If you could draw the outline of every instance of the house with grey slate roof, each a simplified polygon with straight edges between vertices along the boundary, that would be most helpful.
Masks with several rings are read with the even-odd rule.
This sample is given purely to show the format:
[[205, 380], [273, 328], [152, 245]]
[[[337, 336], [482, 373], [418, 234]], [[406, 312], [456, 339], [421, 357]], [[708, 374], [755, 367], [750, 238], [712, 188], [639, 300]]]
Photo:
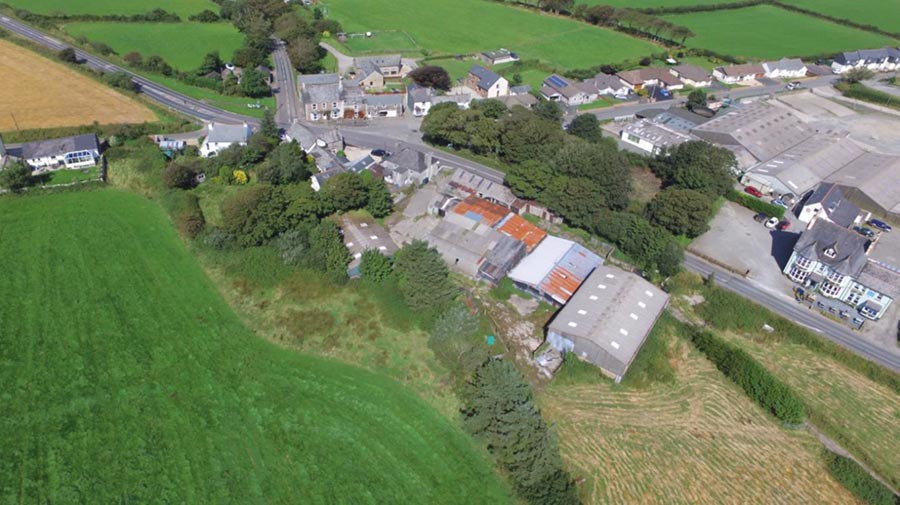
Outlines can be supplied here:
[[252, 131], [247, 123], [238, 124], [232, 124], [212, 123], [207, 124], [207, 135], [201, 144], [199, 152], [202, 157], [210, 157], [215, 156], [221, 151], [233, 145], [246, 145], [252, 135]]
[[406, 76], [413, 69], [407, 65], [404, 65], [401, 54], [393, 54], [389, 55], [354, 58], [355, 73], [350, 84], [377, 91], [384, 90], [386, 82], [392, 80], [398, 80]]
[[399, 187], [405, 187], [413, 184], [418, 185], [426, 184], [430, 180], [439, 172], [440, 166], [432, 154], [406, 148], [394, 155], [382, 161], [381, 165], [384, 170], [384, 181]]
[[841, 53], [834, 58], [831, 67], [833, 72], [837, 74], [845, 73], [856, 68], [866, 68], [873, 71], [891, 71], [900, 68], [900, 49], [893, 47], [886, 47], [886, 48], [845, 52]]
[[711, 73], [699, 66], [687, 64], [681, 64], [673, 66], [669, 70], [670, 73], [683, 81], [686, 85], [694, 87], [707, 87], [712, 85], [713, 77]]
[[473, 65], [469, 70], [468, 74], [465, 80], [465, 85], [474, 91], [482, 98], [495, 98], [509, 95], [509, 83], [505, 78], [482, 66], [478, 65]]
[[887, 293], [878, 290], [872, 281], [868, 286], [865, 279], [880, 276], [883, 272], [872, 273], [877, 265], [870, 266], [867, 253], [870, 242], [866, 237], [824, 219], [816, 219], [811, 223], [809, 228], [801, 234], [783, 271], [791, 280], [826, 298], [837, 300], [844, 303], [865, 317], [876, 320], [882, 317], [894, 299]]
[[84, 134], [73, 136], [24, 143], [18, 149], [8, 149], [6, 153], [10, 158], [20, 159], [37, 171], [58, 169], [62, 168], [73, 169], [81, 168], [95, 165], [100, 156], [100, 145], [96, 134]]
[[540, 93], [546, 100], [559, 102], [569, 106], [575, 106], [590, 103], [596, 100], [599, 95], [599, 91], [592, 83], [586, 82], [571, 81], [556, 74], [552, 74], [544, 80]]
[[837, 184], [829, 183], [821, 183], [804, 203], [798, 217], [801, 222], [808, 223], [815, 219], [823, 219], [843, 227], [848, 228], [863, 221], [862, 213], [860, 209], [845, 199], [842, 190]]
[[407, 102], [406, 106], [408, 111], [412, 113], [414, 117], [422, 117], [427, 115], [432, 105], [432, 101], [434, 94], [432, 89], [412, 83], [407, 88]]

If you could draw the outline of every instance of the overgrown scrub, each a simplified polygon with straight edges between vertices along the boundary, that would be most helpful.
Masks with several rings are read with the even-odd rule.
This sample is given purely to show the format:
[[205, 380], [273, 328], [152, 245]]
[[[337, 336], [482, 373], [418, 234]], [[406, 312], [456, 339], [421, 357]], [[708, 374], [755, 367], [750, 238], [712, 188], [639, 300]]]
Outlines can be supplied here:
[[172, 220], [176, 227], [182, 235], [188, 238], [194, 238], [204, 229], [205, 223], [204, 215], [200, 206], [198, 197], [194, 194], [189, 192], [177, 190], [173, 190], [166, 193], [163, 197], [162, 201], [164, 206], [169, 213]]
[[622, 384], [628, 387], [645, 388], [653, 384], [662, 383], [672, 383], [675, 379], [675, 371], [669, 359], [671, 340], [670, 334], [686, 333], [686, 326], [673, 318], [668, 312], [664, 312], [646, 340], [623, 378]]
[[828, 341], [756, 304], [750, 302], [738, 295], [717, 287], [709, 286], [702, 291], [706, 301], [697, 306], [698, 313], [707, 323], [724, 330], [738, 330], [748, 332], [757, 332], [766, 323], [775, 329], [767, 338], [799, 343], [814, 351], [830, 357], [854, 370], [900, 394], [900, 377], [890, 371], [855, 354], [832, 342]]
[[888, 488], [869, 474], [866, 470], [853, 460], [826, 450], [826, 460], [828, 469], [832, 476], [861, 500], [871, 505], [894, 505], [900, 503], [900, 499]]
[[724, 195], [729, 200], [756, 212], [764, 213], [767, 215], [783, 219], [785, 212], [784, 208], [770, 203], [746, 193], [743, 193], [732, 189]]
[[900, 110], [900, 99], [890, 94], [870, 88], [860, 83], [852, 83], [840, 82], [834, 85], [846, 97], [860, 100], [878, 105]]
[[801, 424], [806, 418], [806, 409], [802, 402], [788, 386], [778, 380], [747, 353], [729, 344], [707, 331], [692, 330], [691, 339], [695, 346], [709, 358], [717, 368], [745, 391], [749, 397], [777, 418], [789, 424]]

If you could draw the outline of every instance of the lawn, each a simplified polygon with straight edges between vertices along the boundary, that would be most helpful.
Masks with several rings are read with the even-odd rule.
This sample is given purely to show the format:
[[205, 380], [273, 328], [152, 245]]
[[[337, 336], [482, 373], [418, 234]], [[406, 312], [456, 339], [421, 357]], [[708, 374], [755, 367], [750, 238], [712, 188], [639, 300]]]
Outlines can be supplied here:
[[150, 122], [156, 121], [157, 117], [151, 110], [130, 97], [34, 52], [4, 40], [0, 40], [0, 124], [0, 131], [6, 131], [77, 126], [90, 124], [94, 122], [105, 125]]
[[82, 169], [63, 169], [50, 172], [47, 175], [47, 180], [41, 184], [49, 186], [65, 184], [89, 180], [95, 180], [99, 178], [100, 174], [100, 166], [95, 166]]
[[588, 5], [607, 5], [617, 7], [640, 8], [665, 7], [679, 7], [699, 5], [726, 3], [721, 0], [576, 0], [576, 3], [582, 3]]
[[120, 23], [87, 22], [66, 24], [64, 30], [74, 36], [86, 36], [89, 40], [104, 42], [121, 55], [134, 51], [138, 52], [144, 56], [158, 55], [175, 68], [185, 71], [196, 69], [206, 54], [217, 49], [223, 60], [228, 61], [236, 50], [242, 45], [243, 37], [232, 24], [224, 23]]
[[341, 22], [346, 32], [355, 33], [370, 31], [403, 30], [422, 48], [432, 54], [465, 54], [503, 47], [515, 51], [524, 59], [539, 59], [556, 66], [568, 68], [582, 68], [644, 56], [659, 50], [656, 45], [612, 31], [592, 26], [566, 18], [548, 15], [485, 0], [431, 1], [425, 7], [420, 0], [329, 0], [327, 4], [328, 16]]
[[850, 2], [843, 0], [784, 0], [789, 4], [808, 10], [821, 13], [835, 18], [846, 19], [858, 23], [872, 25], [884, 30], [900, 34], [900, 19], [897, 15], [900, 5], [896, 0], [857, 0]]
[[155, 8], [161, 8], [169, 12], [176, 13], [186, 20], [188, 16], [206, 9], [218, 12], [219, 8], [215, 3], [209, 0], [153, 0], [149, 2], [145, 0], [10, 0], [4, 0], [4, 2], [14, 7], [23, 8], [35, 13], [42, 14], [62, 13], [69, 14], [95, 14], [99, 15], [110, 14], [132, 14], [149, 12]]
[[398, 383], [382, 375], [273, 346], [246, 330], [184, 247], [157, 204], [125, 191], [107, 189], [0, 199], [0, 256], [21, 259], [0, 280], [0, 380], [4, 385], [4, 413], [0, 426], [0, 495], [9, 503], [499, 503], [508, 502], [507, 492], [471, 439]]
[[673, 381], [645, 383], [642, 387], [615, 385], [592, 368], [579, 362], [567, 363], [550, 384], [538, 394], [538, 402], [547, 420], [557, 429], [564, 459], [574, 476], [587, 479], [582, 488], [586, 503], [835, 503], [854, 503], [852, 496], [827, 473], [820, 443], [808, 432], [783, 428], [682, 338], [672, 317], [663, 317], [654, 333], [661, 339], [674, 372]]
[[355, 36], [349, 37], [343, 45], [348, 51], [357, 54], [394, 52], [411, 53], [418, 53], [419, 49], [415, 42], [406, 32], [397, 30], [375, 31], [371, 37], [367, 37], [361, 34]]
[[273, 97], [257, 99], [235, 96], [226, 96], [209, 89], [189, 85], [175, 79], [155, 74], [144, 72], [138, 72], [146, 78], [175, 91], [220, 108], [243, 115], [262, 118], [265, 109], [250, 108], [246, 105], [259, 103], [263, 106], [275, 110], [277, 100]]
[[710, 49], [719, 53], [751, 58], [776, 59], [785, 56], [807, 56], [869, 48], [876, 48], [893, 42], [890, 38], [792, 12], [767, 5], [759, 5], [753, 7], [722, 11], [704, 12], [664, 16], [670, 22], [690, 28], [697, 36], [687, 40], [687, 46]]

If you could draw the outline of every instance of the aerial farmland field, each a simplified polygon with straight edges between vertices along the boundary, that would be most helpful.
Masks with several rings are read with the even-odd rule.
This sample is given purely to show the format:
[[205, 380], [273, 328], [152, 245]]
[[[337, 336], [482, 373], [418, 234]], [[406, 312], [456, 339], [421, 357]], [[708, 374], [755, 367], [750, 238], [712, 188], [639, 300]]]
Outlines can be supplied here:
[[214, 50], [218, 50], [223, 60], [228, 61], [236, 49], [242, 45], [243, 37], [233, 25], [226, 23], [124, 23], [102, 22], [67, 23], [65, 30], [73, 36], [86, 36], [89, 40], [104, 42], [122, 55], [135, 50], [145, 56], [158, 55], [175, 68], [186, 71], [199, 67], [204, 56]]
[[181, 241], [157, 203], [120, 190], [102, 189], [84, 192], [0, 197], [0, 256], [18, 259], [0, 280], [0, 380], [4, 386], [4, 413], [0, 426], [0, 497], [8, 503], [469, 503], [509, 503], [509, 495], [472, 439], [392, 379], [333, 361], [300, 354], [274, 346], [248, 331], [226, 304]]
[[[547, 15], [499, 3], [480, 0], [460, 0], [452, 2], [429, 2], [426, 9], [419, 0], [331, 0], [325, 3], [329, 17], [340, 21], [347, 33], [363, 33], [367, 31], [394, 30], [403, 31], [413, 39], [418, 46], [432, 54], [465, 54], [503, 47], [516, 52], [524, 59], [539, 59], [556, 66], [567, 68], [585, 68], [607, 63], [642, 57], [659, 51], [659, 47], [636, 38], [562, 17]], [[362, 42], [355, 41], [352, 50], [367, 51]]]
[[42, 14], [62, 13], [67, 14], [131, 14], [144, 13], [159, 8], [178, 14], [186, 20], [188, 16], [206, 9], [218, 12], [219, 6], [209, 0], [153, 0], [149, 2], [144, 0], [5, 0], [5, 3], [17, 8], [23, 8], [35, 13]]
[[807, 56], [869, 48], [876, 48], [893, 42], [890, 38], [767, 5], [759, 5], [748, 8], [663, 16], [669, 21], [690, 28], [697, 36], [686, 40], [688, 46], [710, 49], [720, 53], [751, 58], [776, 59], [785, 56]]
[[0, 131], [63, 127], [90, 124], [95, 121], [100, 124], [118, 124], [151, 122], [157, 119], [151, 110], [129, 97], [40, 55], [4, 40], [0, 40], [0, 125]]
[[841, 0], [786, 0], [786, 2], [798, 7], [828, 15], [837, 18], [850, 20], [857, 23], [873, 25], [881, 29], [900, 34], [900, 0], [856, 0], [852, 2]]

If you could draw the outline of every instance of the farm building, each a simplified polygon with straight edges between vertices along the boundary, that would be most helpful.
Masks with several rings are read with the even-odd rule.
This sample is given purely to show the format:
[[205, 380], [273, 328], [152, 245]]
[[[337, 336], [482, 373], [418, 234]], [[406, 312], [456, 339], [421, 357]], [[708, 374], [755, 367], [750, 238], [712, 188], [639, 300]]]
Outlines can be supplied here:
[[448, 183], [450, 187], [467, 195], [472, 195], [508, 207], [517, 199], [510, 189], [500, 182], [496, 182], [485, 178], [472, 172], [459, 168], [454, 171]]
[[900, 224], [900, 160], [900, 156], [875, 153], [866, 153], [846, 165], [839, 170], [826, 177], [824, 181], [835, 183], [840, 186], [846, 198], [860, 207], [896, 224]]
[[84, 134], [74, 136], [23, 143], [19, 148], [5, 150], [10, 158], [20, 159], [36, 170], [51, 170], [63, 168], [76, 169], [95, 165], [100, 157], [100, 145], [96, 134]]
[[479, 65], [473, 65], [469, 70], [468, 74], [465, 81], [465, 85], [474, 91], [482, 98], [495, 98], [509, 95], [509, 84], [507, 80], [501, 76]]
[[743, 64], [739, 65], [734, 65], [718, 67], [713, 70], [713, 76], [718, 80], [727, 84], [744, 84], [752, 82], [759, 78], [764, 77], [765, 73], [765, 69], [760, 64]]
[[807, 66], [800, 59], [783, 58], [780, 60], [761, 63], [765, 72], [765, 77], [776, 79], [779, 78], [801, 78], [806, 76], [807, 72]]
[[495, 228], [505, 235], [520, 241], [525, 244], [527, 253], [531, 253], [547, 236], [547, 233], [533, 224], [516, 214], [508, 214]]
[[494, 65], [511, 62], [520, 60], [517, 54], [504, 48], [496, 50], [485, 51], [479, 54], [479, 57], [489, 65]]
[[559, 305], [565, 304], [589, 274], [603, 262], [602, 258], [579, 244], [568, 240], [552, 236], [547, 236], [520, 264], [509, 273], [509, 277], [519, 288]]
[[649, 282], [634, 274], [606, 266], [598, 266], [556, 315], [547, 328], [547, 340], [551, 346], [563, 353], [572, 353], [579, 358], [596, 366], [606, 375], [620, 382], [669, 301], [667, 294]]
[[345, 215], [340, 218], [340, 226], [343, 234], [344, 242], [350, 253], [352, 258], [348, 266], [348, 274], [351, 278], [358, 277], [360, 273], [359, 269], [361, 261], [362, 253], [368, 250], [376, 251], [385, 256], [392, 257], [398, 249], [387, 231], [371, 219], [365, 218], [357, 218]]
[[473, 278], [486, 280], [495, 283], [504, 277], [526, 254], [525, 244], [501, 233], [487, 225], [462, 215], [451, 212], [425, 237], [426, 241], [440, 252], [445, 261], [451, 269]]
[[494, 227], [506, 217], [511, 212], [508, 208], [474, 196], [469, 196], [463, 201], [458, 203], [452, 208], [452, 212], [466, 217], [472, 220], [490, 227]]
[[246, 145], [252, 135], [252, 131], [248, 124], [244, 123], [239, 125], [233, 124], [209, 123], [207, 126], [207, 135], [200, 147], [200, 155], [203, 157], [210, 157], [215, 156], [221, 151], [233, 145]]

